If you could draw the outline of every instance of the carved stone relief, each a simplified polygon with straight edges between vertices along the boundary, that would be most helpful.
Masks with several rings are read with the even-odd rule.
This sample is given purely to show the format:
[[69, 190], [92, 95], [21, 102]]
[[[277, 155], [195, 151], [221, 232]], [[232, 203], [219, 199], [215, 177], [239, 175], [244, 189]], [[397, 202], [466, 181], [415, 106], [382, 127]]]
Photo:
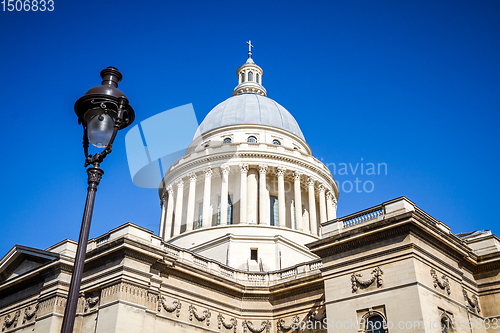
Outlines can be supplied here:
[[467, 292], [464, 287], [463, 289], [463, 293], [465, 300], [467, 309], [471, 312], [478, 314], [481, 312], [479, 305], [479, 302], [477, 297], [473, 293], [472, 297], [469, 297]]
[[208, 326], [210, 325], [210, 321], [211, 313], [209, 309], [205, 310], [202, 313], [204, 314], [200, 315], [198, 314], [195, 306], [191, 304], [189, 307], [189, 311], [190, 315], [189, 316], [189, 320], [192, 321], [193, 317], [197, 319], [197, 320], [201, 322], [206, 321], [206, 325]]
[[20, 310], [18, 310], [13, 314], [15, 315], [10, 314], [5, 317], [4, 322], [2, 327], [2, 331], [6, 330], [5, 329], [10, 327], [14, 325], [14, 327], [20, 315]]
[[260, 333], [264, 331], [265, 329], [266, 333], [269, 333], [271, 324], [270, 321], [263, 321], [260, 327], [254, 327], [251, 321], [244, 320], [242, 324], [244, 333], [248, 333], [248, 331], [252, 332], [253, 333]]
[[220, 330], [222, 326], [227, 329], [231, 330], [235, 333], [237, 332], [237, 326], [238, 322], [236, 318], [231, 318], [228, 323], [225, 322], [224, 317], [222, 314], [223, 313], [219, 313], [217, 319], [218, 317], [218, 327]]
[[88, 297], [85, 299], [84, 308], [84, 312], [86, 312], [90, 309], [94, 307], [98, 304], [100, 298], [98, 297], [100, 296], [97, 296], [93, 297]]
[[180, 316], [181, 302], [178, 300], [173, 300], [172, 304], [171, 306], [167, 305], [165, 298], [163, 296], [159, 296], [158, 301], [158, 313], [159, 311], [160, 313], [162, 306], [164, 310], [170, 313], [176, 311], [176, 317], [178, 317]]
[[433, 283], [435, 288], [439, 286], [441, 289], [446, 290], [446, 291], [449, 296], [451, 293], [449, 281], [446, 275], [443, 274], [441, 279], [439, 279], [437, 274], [435, 270], [431, 268], [430, 273], [433, 279]]
[[371, 278], [370, 278], [366, 280], [362, 280], [362, 276], [364, 276], [360, 273], [353, 273], [351, 276], [352, 287], [352, 291], [353, 293], [357, 291], [360, 287], [367, 287], [369, 286], [376, 281], [377, 285], [377, 287], [381, 287], [383, 285], [383, 281], [382, 278], [383, 272], [381, 268], [377, 266], [378, 267], [374, 268], [371, 274]]
[[35, 315], [39, 307], [39, 303], [36, 303], [32, 310], [32, 306], [27, 306], [29, 307], [25, 308], [24, 313], [23, 324], [32, 319]]
[[286, 324], [285, 326], [285, 320], [283, 319], [278, 319], [277, 324], [277, 330], [279, 333], [284, 332], [282, 333], [292, 330], [292, 328], [297, 327], [298, 324], [300, 320], [298, 316], [294, 316], [291, 320], [291, 324], [287, 326]]

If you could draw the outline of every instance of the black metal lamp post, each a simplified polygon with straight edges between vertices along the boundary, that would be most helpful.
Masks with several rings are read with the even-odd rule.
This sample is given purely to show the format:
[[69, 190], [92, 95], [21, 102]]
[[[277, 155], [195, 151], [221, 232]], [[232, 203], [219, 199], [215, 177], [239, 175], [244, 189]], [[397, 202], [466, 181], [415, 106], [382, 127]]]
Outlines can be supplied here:
[[[84, 167], [93, 166], [87, 169], [88, 177], [88, 191], [77, 249], [62, 326], [61, 333], [72, 333], [75, 319], [88, 240], [96, 190], [104, 171], [99, 166], [112, 149], [112, 145], [118, 130], [125, 128], [134, 121], [135, 114], [126, 97], [117, 87], [122, 78], [121, 73], [115, 68], [109, 67], [101, 71], [102, 84], [91, 89], [82, 97], [75, 102], [74, 110], [78, 117], [78, 122], [84, 126], [83, 145], [86, 158]], [[93, 155], [88, 154], [89, 142], [95, 146], [104, 150]]]

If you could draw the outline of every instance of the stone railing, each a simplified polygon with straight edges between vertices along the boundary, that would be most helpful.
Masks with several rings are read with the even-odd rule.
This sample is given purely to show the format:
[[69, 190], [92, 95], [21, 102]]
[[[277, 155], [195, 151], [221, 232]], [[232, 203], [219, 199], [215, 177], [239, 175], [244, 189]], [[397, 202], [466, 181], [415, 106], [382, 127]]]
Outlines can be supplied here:
[[321, 259], [306, 262], [280, 270], [268, 272], [251, 272], [235, 269], [208, 258], [165, 242], [148, 230], [130, 223], [127, 223], [111, 231], [106, 234], [90, 240], [88, 244], [88, 252], [121, 238], [127, 238], [135, 240], [160, 250], [163, 254], [163, 260], [167, 261], [171, 260], [177, 262], [205, 271], [223, 278], [246, 286], [261, 286], [265, 287], [275, 285], [291, 279], [296, 279], [320, 273], [322, 265]]
[[411, 201], [404, 197], [400, 197], [362, 211], [329, 221], [325, 222], [321, 224], [323, 233], [323, 236], [333, 235], [344, 231], [343, 229], [348, 228], [357, 227], [365, 223], [370, 222], [378, 221], [395, 215], [412, 211], [422, 211], [411, 202]]
[[199, 255], [187, 250], [181, 249], [169, 244], [164, 244], [164, 248], [167, 254], [176, 253], [174, 259], [184, 264], [189, 265], [230, 280], [248, 286], [261, 286], [265, 287], [275, 285], [285, 281], [311, 275], [318, 274], [322, 266], [322, 260], [318, 259], [300, 264], [280, 270], [268, 272], [251, 272], [235, 269]]
[[375, 207], [353, 214], [347, 216], [340, 219], [343, 224], [344, 228], [348, 227], [372, 220], [384, 215], [385, 213], [384, 206], [380, 205]]

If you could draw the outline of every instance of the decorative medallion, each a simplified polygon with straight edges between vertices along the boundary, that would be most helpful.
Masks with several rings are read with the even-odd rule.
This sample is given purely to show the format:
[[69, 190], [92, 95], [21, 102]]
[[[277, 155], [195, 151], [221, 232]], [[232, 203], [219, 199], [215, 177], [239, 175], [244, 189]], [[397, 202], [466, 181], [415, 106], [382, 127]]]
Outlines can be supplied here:
[[366, 287], [370, 286], [373, 282], [377, 281], [377, 287], [381, 287], [383, 285], [383, 281], [382, 278], [383, 272], [381, 268], [377, 266], [372, 272], [372, 277], [366, 280], [361, 280], [361, 279], [363, 275], [360, 273], [353, 273], [351, 276], [352, 287], [352, 291], [353, 293], [357, 291], [360, 287], [360, 286], [365, 287]]

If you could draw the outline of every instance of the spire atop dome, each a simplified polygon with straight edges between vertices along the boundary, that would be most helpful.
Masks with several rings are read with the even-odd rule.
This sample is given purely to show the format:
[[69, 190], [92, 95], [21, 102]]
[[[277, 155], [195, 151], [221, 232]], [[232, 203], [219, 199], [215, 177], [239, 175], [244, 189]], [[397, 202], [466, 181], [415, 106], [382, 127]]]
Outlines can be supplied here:
[[251, 44], [251, 40], [247, 41], [246, 43], [249, 45], [248, 58], [246, 63], [254, 63], [254, 62], [252, 58], [252, 48], [255, 47]]
[[239, 82], [233, 92], [233, 96], [244, 93], [253, 93], [262, 95], [267, 97], [266, 89], [262, 85], [262, 81], [263, 71], [261, 67], [255, 64], [254, 60], [252, 58], [252, 50], [253, 46], [250, 40], [246, 42], [248, 45], [248, 58], [246, 62], [241, 66], [237, 70], [237, 74]]

